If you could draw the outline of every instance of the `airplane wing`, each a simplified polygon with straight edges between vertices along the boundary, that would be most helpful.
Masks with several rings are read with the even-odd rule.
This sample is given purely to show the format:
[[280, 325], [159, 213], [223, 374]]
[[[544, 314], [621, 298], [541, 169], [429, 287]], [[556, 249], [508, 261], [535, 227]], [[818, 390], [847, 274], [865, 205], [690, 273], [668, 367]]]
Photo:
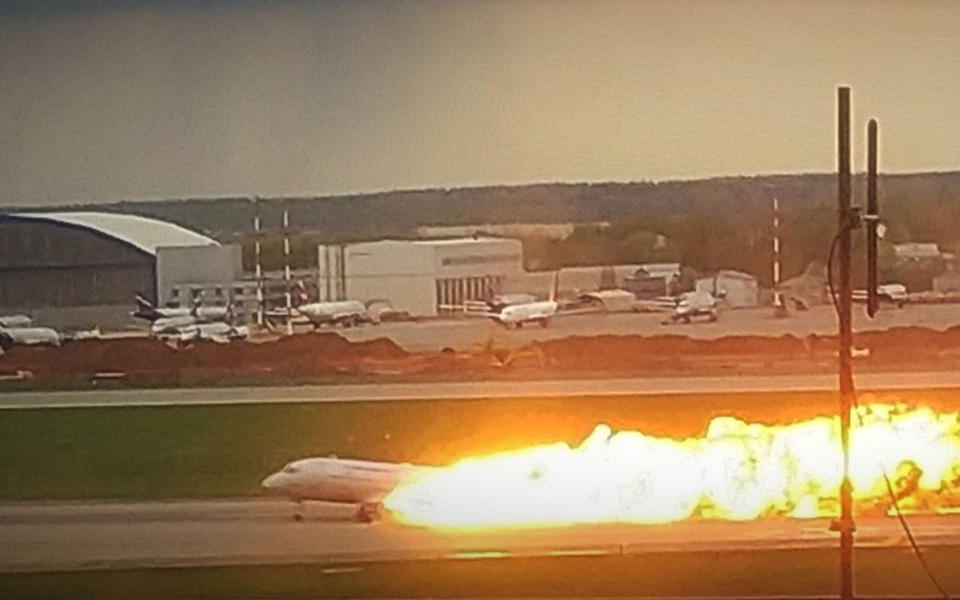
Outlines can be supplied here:
[[464, 316], [470, 318], [487, 318], [491, 319], [500, 320], [501, 315], [497, 312], [489, 311], [469, 311], [464, 313]]

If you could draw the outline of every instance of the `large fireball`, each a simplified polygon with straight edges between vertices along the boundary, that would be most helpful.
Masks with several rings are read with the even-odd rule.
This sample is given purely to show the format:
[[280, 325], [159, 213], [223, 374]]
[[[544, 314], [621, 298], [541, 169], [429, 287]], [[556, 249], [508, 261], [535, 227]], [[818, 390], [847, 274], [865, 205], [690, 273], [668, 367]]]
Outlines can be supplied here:
[[[837, 515], [842, 471], [839, 419], [818, 418], [785, 425], [747, 423], [731, 416], [712, 419], [704, 436], [680, 440], [648, 436], [636, 431], [613, 432], [605, 425], [598, 425], [579, 447], [556, 443], [463, 460], [401, 484], [383, 502], [398, 521], [430, 527], [459, 528], [562, 526], [583, 523], [664, 523], [693, 517], [744, 520], [768, 516], [807, 518]], [[873, 403], [861, 409], [862, 425], [854, 413], [851, 435], [851, 479], [858, 510], [888, 511], [891, 504], [883, 476], [886, 471], [904, 507], [940, 511], [960, 504], [960, 425], [956, 413], [938, 414], [930, 410]]]

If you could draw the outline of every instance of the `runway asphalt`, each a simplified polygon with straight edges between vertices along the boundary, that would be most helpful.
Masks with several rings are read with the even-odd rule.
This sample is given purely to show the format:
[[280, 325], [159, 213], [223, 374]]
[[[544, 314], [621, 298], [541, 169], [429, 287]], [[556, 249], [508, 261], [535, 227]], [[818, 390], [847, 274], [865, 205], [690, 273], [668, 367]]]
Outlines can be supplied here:
[[[821, 391], [835, 390], [837, 384], [836, 375], [806, 374], [799, 375], [622, 378], [616, 379], [579, 379], [548, 381], [490, 381], [332, 385], [285, 387], [208, 388], [72, 391], [9, 392], [0, 394], [0, 409], [111, 406], [296, 403], [362, 401], [389, 401], [423, 399], [546, 397], [557, 396], [674, 394]], [[862, 391], [960, 388], [960, 372], [864, 373], [855, 376], [857, 387]]]
[[[826, 520], [769, 520], [749, 522], [693, 521], [661, 525], [607, 525], [546, 529], [463, 532], [437, 531], [383, 522], [367, 525], [352, 522], [352, 507], [320, 504], [309, 504], [304, 522], [293, 522], [291, 504], [277, 500], [243, 499], [137, 503], [0, 504], [0, 572], [23, 572], [148, 567], [249, 565], [316, 563], [347, 565], [374, 561], [509, 556], [627, 555], [655, 552], [738, 551], [834, 547], [837, 542]], [[909, 518], [916, 538], [924, 546], [960, 546], [960, 515], [914, 515]], [[906, 548], [907, 541], [895, 518], [866, 518], [858, 520], [857, 541], [860, 547]]]

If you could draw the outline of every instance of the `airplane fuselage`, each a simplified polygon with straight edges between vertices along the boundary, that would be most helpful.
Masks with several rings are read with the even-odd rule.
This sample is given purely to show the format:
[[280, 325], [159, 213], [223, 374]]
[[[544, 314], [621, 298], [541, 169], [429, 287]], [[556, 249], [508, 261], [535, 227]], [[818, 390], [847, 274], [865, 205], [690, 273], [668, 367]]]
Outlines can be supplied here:
[[16, 345], [46, 345], [59, 346], [61, 343], [60, 335], [56, 330], [44, 327], [0, 327], [0, 330], [9, 341], [9, 343]]
[[310, 500], [358, 505], [358, 518], [370, 521], [368, 508], [377, 507], [386, 495], [405, 479], [427, 472], [432, 468], [406, 464], [332, 458], [307, 458], [288, 463], [281, 470], [266, 477], [261, 484], [268, 492], [284, 496], [296, 502]]
[[519, 327], [526, 323], [536, 322], [545, 327], [548, 322], [549, 318], [556, 314], [558, 307], [558, 302], [551, 300], [547, 300], [509, 306], [505, 307], [499, 314], [494, 317], [497, 321], [506, 326]]
[[354, 324], [358, 322], [370, 320], [364, 304], [358, 301], [348, 300], [344, 301], [318, 302], [298, 306], [296, 310], [315, 325], [334, 324]]
[[0, 328], [6, 327], [7, 328], [21, 328], [30, 327], [32, 324], [32, 320], [29, 316], [21, 314], [14, 315], [8, 315], [0, 316]]

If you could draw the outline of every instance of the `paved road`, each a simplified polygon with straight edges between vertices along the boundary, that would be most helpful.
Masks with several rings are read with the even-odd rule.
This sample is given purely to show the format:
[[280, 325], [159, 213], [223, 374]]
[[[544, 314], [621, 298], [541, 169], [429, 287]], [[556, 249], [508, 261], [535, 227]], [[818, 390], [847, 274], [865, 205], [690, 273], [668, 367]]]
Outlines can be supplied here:
[[[351, 401], [395, 401], [417, 399], [493, 398], [600, 395], [637, 395], [682, 393], [824, 391], [836, 389], [836, 375], [795, 375], [695, 377], [668, 377], [542, 381], [504, 381], [334, 385], [287, 387], [218, 388], [41, 392], [12, 392], [0, 394], [0, 409], [109, 406], [334, 402]], [[866, 373], [855, 376], [860, 390], [896, 390], [960, 388], [960, 372]]]
[[[787, 335], [804, 336], [809, 334], [830, 335], [837, 332], [836, 316], [832, 306], [818, 306], [804, 312], [794, 312], [786, 319], [775, 318], [770, 307], [723, 311], [718, 321], [713, 323], [698, 321], [690, 325], [662, 325], [665, 314], [657, 313], [588, 314], [555, 317], [546, 329], [531, 325], [518, 331], [509, 331], [485, 318], [468, 318], [428, 321], [417, 323], [389, 323], [336, 331], [354, 342], [388, 336], [408, 351], [437, 351], [445, 347], [464, 350], [480, 346], [492, 339], [505, 344], [525, 345], [534, 341], [559, 338], [575, 335], [683, 335], [701, 339], [709, 339], [733, 335], [751, 335], [774, 336]], [[915, 326], [941, 330], [960, 324], [960, 304], [912, 305], [901, 309], [883, 308], [874, 319], [868, 319], [859, 305], [854, 308], [854, 331], [889, 329], [894, 327]]]
[[[772, 520], [742, 523], [711, 521], [647, 526], [612, 525], [530, 530], [505, 530], [479, 533], [441, 532], [382, 522], [367, 526], [350, 521], [350, 507], [316, 504], [309, 506], [305, 522], [292, 522], [290, 505], [278, 500], [238, 500], [123, 504], [117, 503], [89, 504], [1, 505], [0, 514], [0, 572], [157, 566], [271, 564], [309, 561], [340, 565], [388, 559], [465, 558], [508, 555], [513, 556], [632, 554], [654, 551], [765, 550], [781, 548], [832, 547], [837, 543], [835, 535], [827, 530], [827, 520]], [[922, 545], [960, 545], [960, 515], [910, 517], [914, 532]], [[895, 518], [871, 518], [858, 521], [858, 542], [861, 546], [900, 547], [907, 544]]]

